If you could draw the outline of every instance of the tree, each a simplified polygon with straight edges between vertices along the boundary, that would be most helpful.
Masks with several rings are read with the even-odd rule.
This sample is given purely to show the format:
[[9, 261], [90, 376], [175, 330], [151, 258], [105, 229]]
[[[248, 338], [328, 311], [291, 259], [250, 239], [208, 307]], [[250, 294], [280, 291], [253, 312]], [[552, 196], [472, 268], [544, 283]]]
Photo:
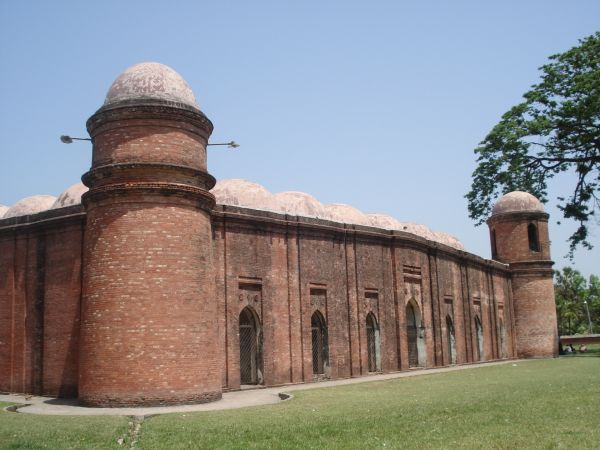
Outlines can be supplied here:
[[559, 335], [570, 335], [578, 333], [585, 333], [587, 329], [585, 318], [587, 318], [584, 311], [583, 302], [587, 295], [587, 284], [585, 279], [580, 272], [569, 267], [565, 267], [562, 271], [555, 271], [555, 295], [557, 315], [558, 329]]
[[571, 258], [577, 246], [593, 248], [588, 239], [588, 224], [600, 204], [600, 31], [579, 41], [579, 45], [563, 53], [550, 56], [549, 63], [541, 67], [541, 81], [523, 95], [524, 101], [508, 111], [475, 150], [478, 165], [473, 174], [471, 190], [467, 195], [470, 217], [478, 221], [477, 225], [483, 223], [490, 213], [495, 199], [508, 192], [518, 190], [529, 192], [536, 196], [543, 202], [547, 202], [547, 182], [556, 175], [565, 172], [573, 172], [576, 176], [576, 182], [570, 194], [558, 198], [557, 206], [562, 211], [564, 218], [576, 221], [579, 227], [569, 238]]
[[[580, 272], [570, 267], [566, 267], [559, 271], [555, 271], [555, 284], [554, 282], [558, 329], [559, 335], [588, 334], [590, 329], [590, 320], [592, 323], [592, 332], [600, 330], [600, 278], [592, 274], [587, 282]], [[586, 302], [589, 309], [590, 317], [588, 320], [588, 313], [583, 302]]]

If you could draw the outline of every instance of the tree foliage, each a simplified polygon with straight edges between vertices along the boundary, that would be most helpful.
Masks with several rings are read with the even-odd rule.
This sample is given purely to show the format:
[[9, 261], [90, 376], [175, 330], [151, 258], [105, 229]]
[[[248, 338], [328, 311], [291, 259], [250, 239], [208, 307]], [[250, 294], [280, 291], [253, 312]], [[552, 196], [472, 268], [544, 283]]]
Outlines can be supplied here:
[[[592, 332], [600, 332], [600, 279], [595, 275], [591, 275], [588, 282], [580, 273], [580, 272], [569, 267], [565, 267], [562, 271], [555, 271], [555, 296], [558, 326], [559, 335], [585, 334], [589, 333], [589, 323], [590, 319], [592, 323]], [[588, 317], [588, 308], [590, 316]]]
[[471, 190], [466, 196], [468, 200], [470, 216], [481, 224], [489, 215], [495, 199], [508, 192], [518, 190], [530, 192], [546, 203], [548, 181], [559, 173], [570, 172], [575, 174], [576, 181], [571, 192], [557, 198], [557, 205], [565, 218], [575, 220], [579, 227], [570, 237], [570, 257], [579, 245], [588, 248], [592, 247], [588, 239], [588, 224], [600, 204], [600, 31], [582, 40], [579, 45], [563, 53], [550, 56], [549, 63], [541, 67], [541, 81], [524, 94], [524, 101], [508, 111], [475, 150], [478, 165], [473, 174]]

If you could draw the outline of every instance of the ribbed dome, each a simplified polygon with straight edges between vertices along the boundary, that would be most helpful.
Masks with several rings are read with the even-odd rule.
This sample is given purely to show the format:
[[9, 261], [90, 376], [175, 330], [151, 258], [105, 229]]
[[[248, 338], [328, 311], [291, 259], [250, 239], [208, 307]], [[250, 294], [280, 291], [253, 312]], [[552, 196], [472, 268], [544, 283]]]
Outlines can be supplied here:
[[0, 205], [0, 219], [2, 219], [4, 215], [8, 210], [9, 209], [8, 206], [2, 205]]
[[438, 236], [430, 229], [425, 225], [409, 222], [402, 222], [400, 230], [414, 234], [425, 238], [434, 241], [438, 241]]
[[322, 204], [312, 196], [306, 193], [291, 191], [275, 194], [275, 198], [278, 203], [280, 212], [295, 215], [318, 218], [325, 218], [326, 216], [325, 210]]
[[370, 226], [371, 224], [369, 218], [358, 209], [346, 204], [329, 204], [325, 206], [325, 210], [328, 217], [327, 218], [333, 221], [351, 224], [354, 224]]
[[50, 209], [56, 200], [56, 197], [48, 195], [37, 195], [22, 199], [8, 209], [2, 218], [8, 218], [38, 213]]
[[464, 250], [464, 246], [454, 237], [446, 233], [437, 233], [422, 225], [413, 223], [401, 222], [390, 216], [382, 214], [365, 214], [350, 205], [338, 204], [324, 205], [311, 195], [301, 192], [285, 192], [273, 194], [259, 184], [241, 179], [219, 180], [211, 191], [216, 198], [218, 204], [244, 207], [306, 217], [313, 217], [342, 223], [364, 225], [384, 229], [405, 231], [425, 238], [429, 240], [442, 243], [460, 250]]
[[230, 205], [277, 212], [279, 209], [278, 204], [272, 193], [261, 185], [241, 179], [231, 179], [227, 180], [219, 180], [211, 191], [216, 198], [218, 204]]
[[142, 100], [158, 100], [175, 102], [198, 108], [193, 92], [184, 79], [175, 71], [166, 65], [154, 62], [144, 62], [133, 66], [127, 69], [117, 77], [108, 91], [104, 105], [112, 105], [123, 101]]
[[367, 214], [367, 218], [369, 219], [371, 226], [384, 229], [391, 230], [402, 230], [402, 223], [396, 219], [388, 215], [382, 214]]
[[461, 250], [465, 250], [464, 245], [454, 236], [444, 232], [434, 232], [436, 236], [436, 241], [457, 249]]
[[492, 210], [492, 216], [497, 215], [515, 212], [545, 212], [542, 203], [534, 196], [526, 192], [520, 191], [514, 191], [509, 193], [508, 193], [499, 199], [494, 206]]
[[68, 188], [62, 193], [61, 193], [52, 206], [51, 210], [52, 209], [60, 208], [70, 206], [81, 203], [81, 196], [89, 190], [84, 184], [80, 182], [73, 185]]

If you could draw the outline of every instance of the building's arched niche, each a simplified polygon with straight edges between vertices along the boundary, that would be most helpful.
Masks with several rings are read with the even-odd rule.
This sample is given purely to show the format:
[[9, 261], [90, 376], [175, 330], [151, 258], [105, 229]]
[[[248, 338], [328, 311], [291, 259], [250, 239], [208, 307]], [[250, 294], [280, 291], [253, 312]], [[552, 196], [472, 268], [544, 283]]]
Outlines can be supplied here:
[[538, 232], [537, 226], [533, 223], [530, 223], [527, 228], [528, 236], [529, 247], [531, 251], [538, 252], [540, 251]]
[[476, 350], [477, 354], [475, 356], [476, 361], [484, 361], [483, 338], [483, 330], [481, 322], [478, 316], [475, 317], [476, 345]]
[[447, 345], [448, 359], [449, 357], [449, 364], [456, 364], [456, 346], [455, 333], [452, 319], [449, 314], [446, 318]]
[[313, 375], [316, 376], [329, 376], [328, 345], [328, 333], [325, 319], [319, 311], [315, 311], [311, 317], [312, 347]]
[[424, 367], [426, 364], [426, 352], [424, 331], [424, 327], [422, 323], [421, 314], [419, 308], [414, 299], [409, 301], [406, 307], [406, 327], [408, 347], [409, 367]]
[[371, 312], [367, 315], [366, 322], [367, 350], [368, 362], [368, 372], [377, 372], [381, 371], [380, 337], [380, 332], [378, 324], [374, 314]]
[[241, 312], [239, 318], [239, 336], [240, 358], [240, 384], [263, 384], [262, 351], [262, 332], [259, 319], [254, 310], [250, 307], [246, 307]]
[[496, 233], [495, 229], [492, 229], [491, 233], [492, 249], [492, 259], [497, 259], [497, 248]]
[[503, 319], [499, 321], [500, 333], [500, 346], [501, 358], [507, 358], [508, 356], [507, 352], [506, 331]]

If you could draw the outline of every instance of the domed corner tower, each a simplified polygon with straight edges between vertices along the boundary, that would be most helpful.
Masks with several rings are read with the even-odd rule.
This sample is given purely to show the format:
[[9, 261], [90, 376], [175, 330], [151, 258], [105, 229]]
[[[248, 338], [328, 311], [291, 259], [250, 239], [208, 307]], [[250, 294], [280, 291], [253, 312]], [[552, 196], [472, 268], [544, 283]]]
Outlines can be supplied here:
[[552, 265], [548, 227], [548, 215], [537, 198], [526, 192], [515, 191], [504, 195], [495, 205], [487, 222], [489, 227], [492, 247], [492, 258], [501, 262], [509, 264], [510, 269], [515, 322], [517, 355], [524, 358], [556, 357], [558, 350], [557, 321], [556, 316]]
[[81, 179], [89, 189], [82, 199], [87, 214], [85, 234], [79, 381], [79, 398], [81, 403], [92, 406], [144, 406], [208, 402], [221, 398], [221, 378], [217, 347], [218, 337], [212, 250], [211, 212], [216, 199], [208, 192], [215, 184], [214, 178], [207, 173], [206, 144], [214, 126], [199, 109], [193, 93], [181, 76], [167, 66], [156, 63], [142, 63], [129, 68], [114, 81], [103, 105], [86, 123], [93, 142], [92, 167]]

